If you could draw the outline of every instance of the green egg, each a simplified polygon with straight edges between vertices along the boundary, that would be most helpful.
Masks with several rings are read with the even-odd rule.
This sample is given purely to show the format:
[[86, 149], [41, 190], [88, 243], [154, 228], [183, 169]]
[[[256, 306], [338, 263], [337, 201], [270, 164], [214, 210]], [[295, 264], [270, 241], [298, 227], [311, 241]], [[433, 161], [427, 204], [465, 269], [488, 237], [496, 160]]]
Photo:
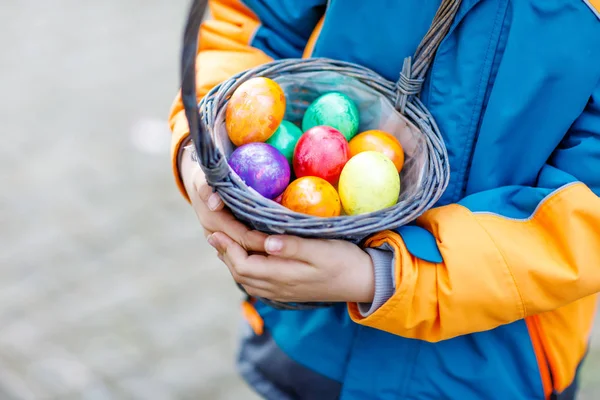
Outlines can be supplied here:
[[296, 144], [303, 133], [300, 128], [299, 128], [291, 122], [283, 120], [278, 128], [275, 132], [266, 142], [266, 143], [271, 145], [281, 152], [287, 159], [290, 164], [292, 163], [294, 151]]
[[360, 121], [359, 112], [355, 103], [347, 95], [337, 92], [332, 92], [323, 95], [316, 99], [307, 109], [303, 117], [302, 126], [303, 132], [315, 126], [324, 125], [332, 127], [341, 132], [348, 141], [357, 134]]

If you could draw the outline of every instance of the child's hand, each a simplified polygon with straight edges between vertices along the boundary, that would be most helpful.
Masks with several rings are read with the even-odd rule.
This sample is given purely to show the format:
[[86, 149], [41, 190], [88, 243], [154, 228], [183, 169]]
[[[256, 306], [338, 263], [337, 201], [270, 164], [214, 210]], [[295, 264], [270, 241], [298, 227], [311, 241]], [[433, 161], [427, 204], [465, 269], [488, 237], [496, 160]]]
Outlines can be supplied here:
[[203, 172], [196, 162], [192, 160], [188, 150], [186, 149], [182, 157], [180, 170], [185, 187], [193, 207], [202, 226], [206, 237], [216, 231], [223, 232], [232, 238], [248, 251], [264, 252], [264, 242], [267, 236], [266, 234], [250, 229], [242, 223], [236, 220], [234, 216], [228, 211], [224, 209], [224, 205], [218, 194], [214, 193], [210, 187], [206, 182]]
[[268, 255], [250, 254], [223, 232], [216, 232], [208, 238], [209, 243], [217, 249], [220, 258], [228, 267], [235, 280], [243, 286], [249, 295], [285, 302], [372, 302], [374, 294], [374, 271], [370, 256], [356, 245], [342, 241], [304, 239], [292, 236], [271, 236], [266, 239], [264, 246]]

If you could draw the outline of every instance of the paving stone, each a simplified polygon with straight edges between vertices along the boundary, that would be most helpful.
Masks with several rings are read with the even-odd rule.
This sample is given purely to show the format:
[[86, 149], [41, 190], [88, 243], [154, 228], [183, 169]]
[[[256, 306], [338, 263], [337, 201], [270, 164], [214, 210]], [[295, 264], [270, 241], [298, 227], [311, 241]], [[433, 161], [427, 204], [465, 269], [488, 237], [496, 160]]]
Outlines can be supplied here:
[[[0, 20], [4, 35], [0, 35], [0, 122], [0, 181], [3, 185], [0, 194], [0, 400], [257, 400], [234, 370], [240, 294], [204, 239], [192, 211], [177, 193], [170, 170], [166, 117], [178, 86], [178, 52], [188, 0], [110, 0], [91, 2], [75, 0], [23, 0], [3, 2]], [[600, 392], [600, 329], [594, 333], [593, 348], [583, 371], [583, 399], [597, 399]]]

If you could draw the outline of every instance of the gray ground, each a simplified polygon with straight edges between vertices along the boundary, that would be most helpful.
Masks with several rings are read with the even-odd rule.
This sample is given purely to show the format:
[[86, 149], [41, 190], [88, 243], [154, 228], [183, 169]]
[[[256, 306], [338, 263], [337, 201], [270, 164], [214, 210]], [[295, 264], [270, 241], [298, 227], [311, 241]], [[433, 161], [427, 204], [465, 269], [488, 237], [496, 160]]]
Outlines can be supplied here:
[[[89, 2], [76, 0], [4, 0], [0, 14], [0, 124], [0, 179], [3, 188], [0, 203], [0, 400], [49, 399], [136, 399], [144, 400], [193, 399], [254, 399], [232, 370], [239, 294], [204, 242], [192, 213], [176, 192], [170, 174], [166, 114], [178, 84], [177, 59], [186, 0], [110, 0]], [[600, 393], [600, 354], [593, 351], [585, 372], [586, 399], [594, 399], [593, 392]]]

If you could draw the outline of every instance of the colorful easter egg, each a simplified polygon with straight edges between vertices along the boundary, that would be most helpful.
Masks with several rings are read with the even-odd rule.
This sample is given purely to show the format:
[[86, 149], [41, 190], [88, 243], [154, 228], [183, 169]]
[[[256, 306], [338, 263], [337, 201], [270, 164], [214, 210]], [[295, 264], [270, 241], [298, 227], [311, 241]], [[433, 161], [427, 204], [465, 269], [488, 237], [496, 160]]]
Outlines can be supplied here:
[[337, 183], [341, 172], [349, 157], [349, 148], [348, 143], [342, 134], [337, 130], [328, 126], [318, 126], [310, 129], [303, 134], [296, 145], [293, 162], [293, 167], [295, 174], [298, 178], [306, 176], [316, 176], [324, 179], [333, 185]]
[[284, 192], [282, 196], [282, 205], [289, 209], [297, 212], [320, 217], [332, 217], [339, 216], [341, 211], [341, 204], [338, 194], [333, 186], [328, 182], [322, 178], [310, 176], [306, 176], [293, 181]]
[[336, 92], [331, 92], [321, 96], [308, 106], [303, 118], [302, 125], [303, 132], [313, 127], [321, 125], [330, 126], [340, 131], [348, 141], [355, 136], [358, 131], [360, 119], [358, 109], [355, 103], [349, 97], [342, 93]]
[[277, 149], [287, 158], [290, 165], [292, 164], [294, 151], [297, 142], [302, 135], [302, 130], [290, 121], [283, 120], [278, 128], [272, 136], [268, 139], [266, 143], [270, 144]]
[[264, 142], [272, 136], [279, 126], [285, 113], [286, 101], [282, 88], [273, 80], [261, 77], [250, 79], [239, 86], [234, 92], [227, 104], [225, 119], [227, 131], [230, 139], [234, 145], [239, 146], [253, 142]]
[[285, 189], [289, 183], [290, 179], [290, 168], [286, 158], [271, 145], [264, 143], [249, 143], [238, 148], [232, 153], [229, 159], [229, 165], [246, 184], [263, 196], [270, 199], [274, 199], [280, 195]]
[[392, 135], [386, 132], [379, 130], [369, 130], [356, 135], [349, 143], [350, 153], [350, 157], [352, 157], [359, 153], [366, 151], [377, 151], [383, 154], [392, 160], [398, 172], [401, 171], [404, 161], [404, 154], [402, 146], [398, 140]]
[[394, 164], [388, 157], [377, 151], [367, 151], [358, 154], [350, 159], [345, 166], [341, 174], [338, 187], [341, 202], [345, 212], [349, 215], [363, 214], [380, 210], [392, 206], [397, 203], [400, 191], [400, 180], [398, 172]]

